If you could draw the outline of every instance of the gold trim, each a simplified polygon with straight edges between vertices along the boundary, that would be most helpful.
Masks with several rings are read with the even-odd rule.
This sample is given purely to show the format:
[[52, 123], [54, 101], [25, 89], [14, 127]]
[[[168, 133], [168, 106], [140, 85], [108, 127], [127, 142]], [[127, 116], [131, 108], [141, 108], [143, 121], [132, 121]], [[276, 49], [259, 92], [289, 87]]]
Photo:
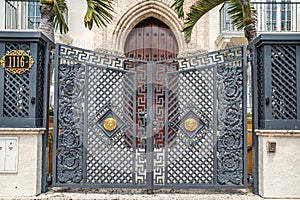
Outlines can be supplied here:
[[[1, 66], [2, 64], [3, 69], [13, 74], [22, 74], [30, 70], [32, 67], [34, 63], [34, 61], [32, 57], [24, 51], [22, 50], [10, 50], [6, 55], [2, 56], [1, 60], [0, 61]], [[28, 67], [6, 67], [5, 62], [6, 56], [15, 56], [28, 57]], [[19, 65], [20, 64], [22, 61], [19, 61]]]
[[187, 131], [194, 131], [196, 130], [198, 126], [198, 122], [193, 118], [189, 118], [184, 121], [184, 126]]
[[113, 118], [106, 118], [104, 121], [104, 125], [103, 123], [104, 128], [108, 131], [114, 131], [112, 130], [116, 129], [117, 125], [117, 121]]

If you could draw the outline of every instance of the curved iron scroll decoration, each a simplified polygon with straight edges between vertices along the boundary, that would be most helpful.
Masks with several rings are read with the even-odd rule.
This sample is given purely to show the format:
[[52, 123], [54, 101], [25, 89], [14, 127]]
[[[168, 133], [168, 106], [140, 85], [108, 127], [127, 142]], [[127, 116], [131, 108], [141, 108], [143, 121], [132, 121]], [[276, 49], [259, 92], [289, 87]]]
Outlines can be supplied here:
[[243, 111], [242, 107], [244, 107], [243, 102], [243, 71], [242, 66], [227, 66], [223, 65], [217, 67], [218, 91], [218, 116], [218, 130], [219, 132], [217, 148], [218, 154], [217, 158], [218, 166], [217, 164], [218, 184], [226, 184], [230, 182], [237, 185], [242, 185], [244, 169], [243, 158], [244, 152], [243, 147], [244, 143], [243, 128]]
[[77, 183], [81, 182], [83, 175], [83, 169], [82, 167], [83, 159], [83, 106], [84, 93], [83, 91], [84, 87], [85, 73], [84, 75], [85, 67], [79, 64], [69, 65], [65, 64], [61, 64], [59, 67], [59, 115], [59, 128], [60, 132], [58, 136], [57, 152], [57, 180], [62, 183], [70, 182]]

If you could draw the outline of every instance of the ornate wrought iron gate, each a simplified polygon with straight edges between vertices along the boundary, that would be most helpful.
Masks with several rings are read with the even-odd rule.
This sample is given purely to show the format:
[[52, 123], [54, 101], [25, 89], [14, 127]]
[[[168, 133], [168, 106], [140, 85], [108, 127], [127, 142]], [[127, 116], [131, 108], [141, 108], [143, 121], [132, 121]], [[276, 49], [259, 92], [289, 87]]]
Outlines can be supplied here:
[[155, 188], [170, 187], [174, 188], [211, 187], [243, 187], [247, 186], [246, 151], [246, 72], [245, 47], [239, 47], [183, 58], [158, 62], [147, 62], [114, 56], [63, 45], [56, 45], [56, 80], [54, 159], [53, 186], [76, 187], [116, 187]]

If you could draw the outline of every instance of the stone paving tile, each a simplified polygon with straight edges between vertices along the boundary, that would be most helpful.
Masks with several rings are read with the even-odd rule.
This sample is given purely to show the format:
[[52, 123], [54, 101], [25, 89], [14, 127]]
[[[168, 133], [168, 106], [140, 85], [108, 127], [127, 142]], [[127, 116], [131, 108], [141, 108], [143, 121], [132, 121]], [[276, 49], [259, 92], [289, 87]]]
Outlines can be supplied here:
[[39, 195], [34, 197], [14, 197], [0, 198], [1, 199], [10, 199], [31, 200], [38, 199], [69, 200], [77, 199], [79, 200], [83, 199], [116, 200], [186, 200], [227, 200], [262, 200], [262, 198], [258, 196], [253, 194], [248, 190], [202, 190], [190, 190], [186, 189], [178, 190], [169, 189], [161, 190], [154, 190], [154, 194], [147, 194], [147, 190], [121, 189], [65, 189], [61, 188], [52, 190], [51, 190], [44, 194]]

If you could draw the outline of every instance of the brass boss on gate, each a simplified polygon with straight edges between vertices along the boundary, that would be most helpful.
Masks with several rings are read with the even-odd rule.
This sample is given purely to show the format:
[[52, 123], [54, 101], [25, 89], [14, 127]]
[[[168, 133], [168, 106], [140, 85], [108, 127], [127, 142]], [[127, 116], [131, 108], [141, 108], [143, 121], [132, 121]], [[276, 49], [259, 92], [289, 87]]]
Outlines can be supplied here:
[[186, 130], [192, 132], [190, 131], [194, 131], [196, 130], [198, 126], [198, 122], [193, 118], [189, 118], [184, 121], [184, 126]]
[[112, 130], [116, 129], [117, 125], [117, 121], [113, 118], [106, 118], [104, 121], [103, 125], [106, 130], [109, 131], [114, 131]]
[[22, 50], [11, 50], [5, 55], [1, 58], [0, 62], [4, 70], [5, 70], [13, 74], [22, 74], [30, 70], [32, 67], [34, 63], [34, 61], [32, 57], [28, 54]]

